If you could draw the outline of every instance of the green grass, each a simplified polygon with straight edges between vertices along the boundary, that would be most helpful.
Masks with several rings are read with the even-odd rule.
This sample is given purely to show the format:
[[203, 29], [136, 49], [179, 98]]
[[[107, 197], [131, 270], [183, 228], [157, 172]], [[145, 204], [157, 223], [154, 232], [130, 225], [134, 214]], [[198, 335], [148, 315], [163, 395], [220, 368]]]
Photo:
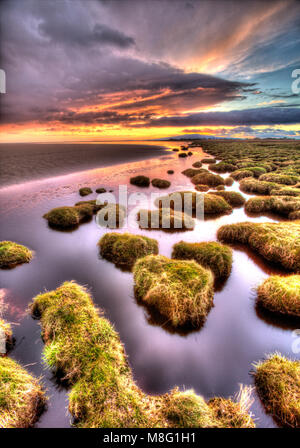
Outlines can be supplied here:
[[284, 316], [300, 317], [300, 275], [292, 275], [285, 277], [277, 275], [272, 275], [263, 282], [257, 289], [257, 301], [258, 305], [268, 310], [277, 314], [286, 315]]
[[194, 260], [202, 266], [212, 271], [216, 279], [225, 279], [230, 275], [232, 266], [232, 251], [229, 247], [216, 242], [210, 242], [190, 243], [182, 241], [173, 245], [172, 258], [182, 260]]
[[198, 184], [207, 185], [211, 187], [217, 186], [220, 185], [224, 185], [225, 183], [224, 179], [221, 176], [208, 172], [207, 173], [203, 172], [204, 173], [197, 174], [191, 178], [192, 183], [196, 185]]
[[214, 215], [227, 214], [232, 212], [232, 208], [229, 204], [222, 196], [218, 195], [218, 192], [210, 193], [204, 195], [204, 214], [205, 216], [210, 215]]
[[66, 206], [55, 208], [51, 210], [43, 216], [48, 222], [51, 227], [58, 229], [69, 229], [76, 228], [79, 224], [88, 220], [92, 217], [95, 210], [95, 206], [87, 201], [83, 201], [74, 206]]
[[[73, 282], [66, 282], [55, 290], [36, 296], [31, 306], [32, 314], [40, 318], [44, 344], [44, 358], [48, 365], [68, 382], [71, 388], [69, 396], [69, 409], [74, 418], [77, 427], [94, 428], [167, 427], [232, 427], [229, 415], [226, 422], [218, 416], [218, 406], [210, 406], [192, 391], [180, 392], [176, 389], [167, 395], [151, 396], [144, 393], [134, 383], [131, 370], [119, 336], [111, 324], [95, 307], [86, 289]], [[232, 411], [232, 422], [245, 413], [245, 405], [241, 399]], [[246, 426], [252, 427], [253, 423], [251, 419]], [[233, 401], [227, 398], [228, 406]]]
[[173, 209], [177, 212], [181, 212], [182, 210], [186, 210], [186, 212], [191, 213], [197, 212], [198, 217], [202, 212], [206, 215], [216, 215], [228, 213], [232, 213], [232, 208], [225, 199], [215, 194], [209, 193], [204, 195], [193, 191], [178, 191], [165, 196], [158, 197], [155, 201], [155, 205], [160, 208], [169, 208]]
[[130, 179], [130, 183], [133, 185], [141, 187], [149, 187], [150, 183], [150, 181], [149, 177], [141, 175], [137, 175], [139, 176], [131, 177]]
[[171, 183], [170, 181], [162, 179], [156, 178], [151, 181], [152, 186], [156, 187], [157, 188], [164, 189], [170, 187]]
[[230, 243], [239, 243], [248, 244], [250, 248], [257, 252], [266, 259], [283, 267], [288, 270], [296, 272], [300, 272], [300, 221], [292, 221], [294, 222], [272, 223], [254, 223], [246, 222], [235, 224], [225, 225], [219, 228], [217, 235], [219, 240]]
[[252, 178], [254, 177], [254, 173], [250, 170], [246, 169], [238, 169], [240, 170], [236, 170], [230, 174], [230, 177], [237, 181], [239, 181], [246, 178]]
[[246, 193], [253, 193], [265, 195], [269, 195], [270, 193], [276, 189], [280, 188], [277, 183], [271, 182], [263, 182], [263, 181], [252, 178], [246, 178], [248, 179], [243, 179], [240, 183], [240, 190]]
[[246, 201], [244, 197], [238, 192], [230, 191], [219, 191], [212, 194], [219, 196], [220, 196], [232, 207], [239, 207], [243, 205], [244, 205], [245, 201]]
[[158, 229], [165, 231], [180, 231], [193, 230], [195, 226], [195, 222], [193, 218], [187, 214], [176, 211], [169, 208], [161, 208], [158, 210], [147, 210], [143, 209], [139, 211], [137, 216], [140, 228], [145, 229], [153, 230]]
[[17, 243], [9, 241], [0, 241], [0, 268], [11, 268], [16, 266], [16, 265], [30, 262], [34, 254], [26, 247]]
[[213, 276], [211, 272], [193, 261], [174, 260], [161, 256], [156, 256], [150, 255], [140, 259], [134, 264], [133, 274], [134, 272], [135, 292], [136, 298], [142, 303], [148, 306], [154, 307], [167, 321], [171, 325], [175, 328], [185, 326], [199, 327], [203, 324], [209, 311], [213, 304]]
[[259, 177], [259, 180], [262, 181], [272, 182], [285, 185], [293, 185], [297, 184], [298, 181], [299, 183], [299, 176], [287, 175], [282, 174], [278, 173], [266, 173], [268, 174], [264, 174]]
[[128, 233], [107, 233], [100, 239], [99, 244], [101, 256], [114, 263], [118, 266], [123, 266], [131, 269], [137, 259], [150, 254], [158, 254], [158, 243], [156, 240], [140, 235], [135, 235]]
[[46, 398], [42, 388], [38, 380], [31, 375], [16, 362], [8, 357], [0, 357], [0, 428], [27, 428], [33, 426], [45, 406]]
[[214, 163], [210, 165], [209, 164], [209, 169], [215, 172], [220, 173], [224, 173], [231, 172], [235, 171], [236, 167], [236, 166], [230, 163], [222, 162], [220, 162], [216, 164]]
[[272, 414], [281, 425], [296, 428], [300, 428], [300, 362], [290, 360], [278, 354], [272, 354], [265, 361], [255, 364], [255, 373], [254, 373], [256, 389], [268, 413]]
[[80, 207], [86, 205], [92, 206], [93, 212], [93, 213], [97, 213], [102, 207], [103, 209], [104, 204], [97, 204], [97, 201], [95, 200], [88, 200], [84, 201], [80, 201], [75, 204], [75, 207]]
[[300, 198], [288, 196], [261, 196], [259, 197], [255, 197], [248, 200], [245, 206], [245, 211], [252, 213], [259, 213], [270, 212], [284, 216], [290, 217], [290, 214], [294, 212], [300, 211]]
[[90, 187], [83, 187], [79, 189], [79, 192], [80, 196], [86, 196], [94, 192], [92, 190]]
[[201, 168], [199, 169], [189, 168], [182, 171], [182, 174], [190, 178], [198, 174], [200, 174], [208, 171], [206, 170]]

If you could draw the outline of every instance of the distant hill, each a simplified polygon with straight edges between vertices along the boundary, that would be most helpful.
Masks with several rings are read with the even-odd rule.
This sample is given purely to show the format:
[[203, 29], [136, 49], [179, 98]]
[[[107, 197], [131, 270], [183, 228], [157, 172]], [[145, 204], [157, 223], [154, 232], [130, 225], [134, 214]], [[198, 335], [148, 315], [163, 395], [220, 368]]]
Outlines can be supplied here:
[[174, 136], [156, 139], [155, 140], [159, 141], [178, 140], [186, 140], [203, 139], [222, 140], [226, 139], [233, 140], [240, 140], [239, 138], [235, 138], [229, 137], [230, 138], [222, 137], [218, 137], [210, 135], [200, 134], [184, 134], [182, 135]]

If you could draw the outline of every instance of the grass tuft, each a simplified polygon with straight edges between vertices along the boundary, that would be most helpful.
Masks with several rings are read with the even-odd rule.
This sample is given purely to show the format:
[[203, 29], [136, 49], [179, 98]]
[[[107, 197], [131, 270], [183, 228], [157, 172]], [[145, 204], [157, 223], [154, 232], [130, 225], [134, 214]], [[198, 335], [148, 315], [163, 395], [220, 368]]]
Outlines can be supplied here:
[[282, 426], [287, 426], [296, 428], [300, 428], [300, 361], [292, 361], [276, 353], [269, 356], [265, 361], [255, 364], [255, 373], [254, 373], [256, 389], [268, 413], [272, 414]]
[[193, 261], [174, 260], [161, 256], [157, 256], [149, 255], [149, 256], [139, 259], [134, 266], [135, 295], [140, 302], [157, 310], [174, 328], [186, 326], [198, 327], [203, 324], [209, 311], [213, 305], [213, 277], [212, 273]]
[[16, 362], [8, 357], [0, 357], [0, 428], [25, 428], [32, 427], [41, 413], [46, 403], [46, 398], [42, 388], [38, 381]]
[[286, 269], [296, 272], [300, 272], [300, 221], [293, 222], [273, 223], [253, 223], [247, 222], [235, 224], [225, 225], [218, 229], [217, 235], [219, 240], [230, 243], [238, 242], [239, 243], [248, 244], [250, 248], [257, 252], [266, 259], [280, 265]]
[[0, 268], [11, 268], [16, 266], [16, 265], [30, 262], [34, 254], [26, 247], [17, 243], [9, 241], [0, 241]]
[[[135, 385], [123, 346], [113, 326], [97, 311], [86, 289], [73, 282], [66, 282], [57, 289], [34, 297], [31, 309], [33, 315], [40, 317], [43, 339], [45, 344], [44, 357], [48, 365], [58, 372], [71, 386], [69, 397], [69, 408], [77, 427], [93, 428], [102, 427], [108, 428], [155, 427], [177, 427], [181, 424], [186, 427], [230, 427], [228, 418], [226, 423], [217, 417], [216, 408], [212, 409], [204, 400], [192, 391], [180, 392], [176, 389], [169, 394], [158, 396], [146, 395]], [[197, 272], [201, 268], [193, 262], [184, 262], [194, 264]], [[186, 273], [180, 270], [177, 274], [181, 277]], [[237, 413], [234, 409], [233, 420]], [[150, 256], [155, 259], [160, 257]], [[141, 258], [136, 264], [141, 263]]]
[[257, 301], [258, 305], [274, 313], [300, 318], [300, 275], [292, 275], [285, 277], [277, 275], [272, 275], [263, 282], [257, 289]]
[[232, 251], [229, 247], [216, 242], [210, 242], [190, 243], [182, 241], [173, 245], [172, 258], [183, 260], [193, 260], [195, 261], [204, 267], [212, 271], [216, 279], [225, 279], [230, 275], [232, 266]]
[[158, 244], [156, 240], [140, 235], [135, 235], [128, 233], [118, 234], [120, 233], [106, 233], [100, 240], [98, 244], [100, 248], [100, 252], [103, 257], [117, 265], [129, 268], [132, 268], [137, 259], [152, 254], [158, 254]]

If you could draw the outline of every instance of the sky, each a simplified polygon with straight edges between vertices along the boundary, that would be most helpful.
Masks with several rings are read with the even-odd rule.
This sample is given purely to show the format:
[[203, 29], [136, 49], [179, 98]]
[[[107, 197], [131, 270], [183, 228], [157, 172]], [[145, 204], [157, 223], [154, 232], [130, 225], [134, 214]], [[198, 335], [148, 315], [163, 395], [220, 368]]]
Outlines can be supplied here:
[[82, 141], [154, 139], [184, 134], [200, 134], [231, 137], [285, 137], [300, 138], [300, 95], [292, 91], [292, 72], [300, 67], [300, 2], [289, 0], [269, 1], [187, 0], [2, 0], [0, 13], [1, 37], [1, 52], [0, 67], [6, 73], [6, 94], [0, 94], [0, 142]]

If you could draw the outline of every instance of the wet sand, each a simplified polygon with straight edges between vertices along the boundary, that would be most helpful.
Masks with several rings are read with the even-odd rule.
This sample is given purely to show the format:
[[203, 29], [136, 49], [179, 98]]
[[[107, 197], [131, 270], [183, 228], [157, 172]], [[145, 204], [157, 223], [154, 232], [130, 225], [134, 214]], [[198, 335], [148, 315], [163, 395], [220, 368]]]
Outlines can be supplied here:
[[[235, 246], [233, 256], [233, 270], [227, 282], [215, 292], [214, 305], [203, 328], [186, 335], [171, 333], [148, 316], [146, 310], [137, 304], [134, 297], [132, 274], [121, 270], [99, 256], [97, 243], [106, 230], [98, 227], [94, 219], [71, 232], [61, 232], [50, 229], [42, 215], [54, 206], [73, 204], [81, 199], [78, 193], [79, 186], [104, 187], [117, 191], [119, 184], [127, 184], [129, 192], [154, 192], [163, 194], [183, 188], [194, 190], [190, 180], [180, 173], [205, 155], [200, 148], [194, 148], [192, 157], [181, 159], [171, 149], [154, 159], [91, 170], [0, 189], [1, 223], [1, 239], [10, 239], [24, 244], [35, 251], [35, 256], [31, 263], [6, 271], [0, 271], [1, 293], [9, 307], [6, 317], [12, 322], [16, 344], [10, 355], [36, 375], [42, 375], [50, 399], [48, 409], [42, 416], [36, 427], [70, 427], [70, 417], [67, 411], [67, 390], [58, 385], [50, 371], [41, 361], [42, 344], [39, 323], [26, 314], [28, 304], [36, 294], [45, 290], [52, 290], [67, 280], [74, 280], [89, 287], [95, 302], [115, 326], [125, 346], [136, 383], [148, 394], [163, 394], [176, 386], [187, 389], [192, 388], [207, 399], [218, 395], [229, 397], [238, 392], [240, 383], [253, 385], [253, 378], [250, 374], [252, 363], [277, 350], [292, 358], [292, 329], [266, 318], [258, 313], [255, 306], [255, 286], [272, 273], [280, 271], [244, 247]], [[249, 220], [254, 222], [277, 221], [277, 217], [250, 217], [241, 209], [234, 209], [233, 214], [197, 222], [195, 230], [182, 233], [168, 233], [154, 230], [150, 232], [137, 229], [136, 232], [158, 239], [161, 254], [170, 256], [173, 244], [179, 241], [205, 241], [216, 240], [217, 229], [224, 224]], [[161, 191], [154, 188], [140, 189], [129, 184], [129, 177], [141, 174], [168, 179], [172, 182], [171, 188]], [[266, 414], [256, 393], [252, 410], [260, 427], [272, 427], [276, 425], [272, 418]], [[239, 191], [236, 181], [233, 186], [225, 189]], [[166, 171], [172, 168], [176, 174], [168, 175]], [[178, 146], [168, 141], [165, 147]], [[97, 198], [95, 193], [85, 199]]]
[[162, 145], [153, 143], [148, 145], [139, 142], [121, 143], [108, 143], [78, 144], [74, 143], [56, 144], [20, 143], [0, 143], [0, 187], [33, 180], [47, 178], [59, 175], [67, 174], [92, 168], [110, 166], [122, 163], [152, 158], [162, 154]]

